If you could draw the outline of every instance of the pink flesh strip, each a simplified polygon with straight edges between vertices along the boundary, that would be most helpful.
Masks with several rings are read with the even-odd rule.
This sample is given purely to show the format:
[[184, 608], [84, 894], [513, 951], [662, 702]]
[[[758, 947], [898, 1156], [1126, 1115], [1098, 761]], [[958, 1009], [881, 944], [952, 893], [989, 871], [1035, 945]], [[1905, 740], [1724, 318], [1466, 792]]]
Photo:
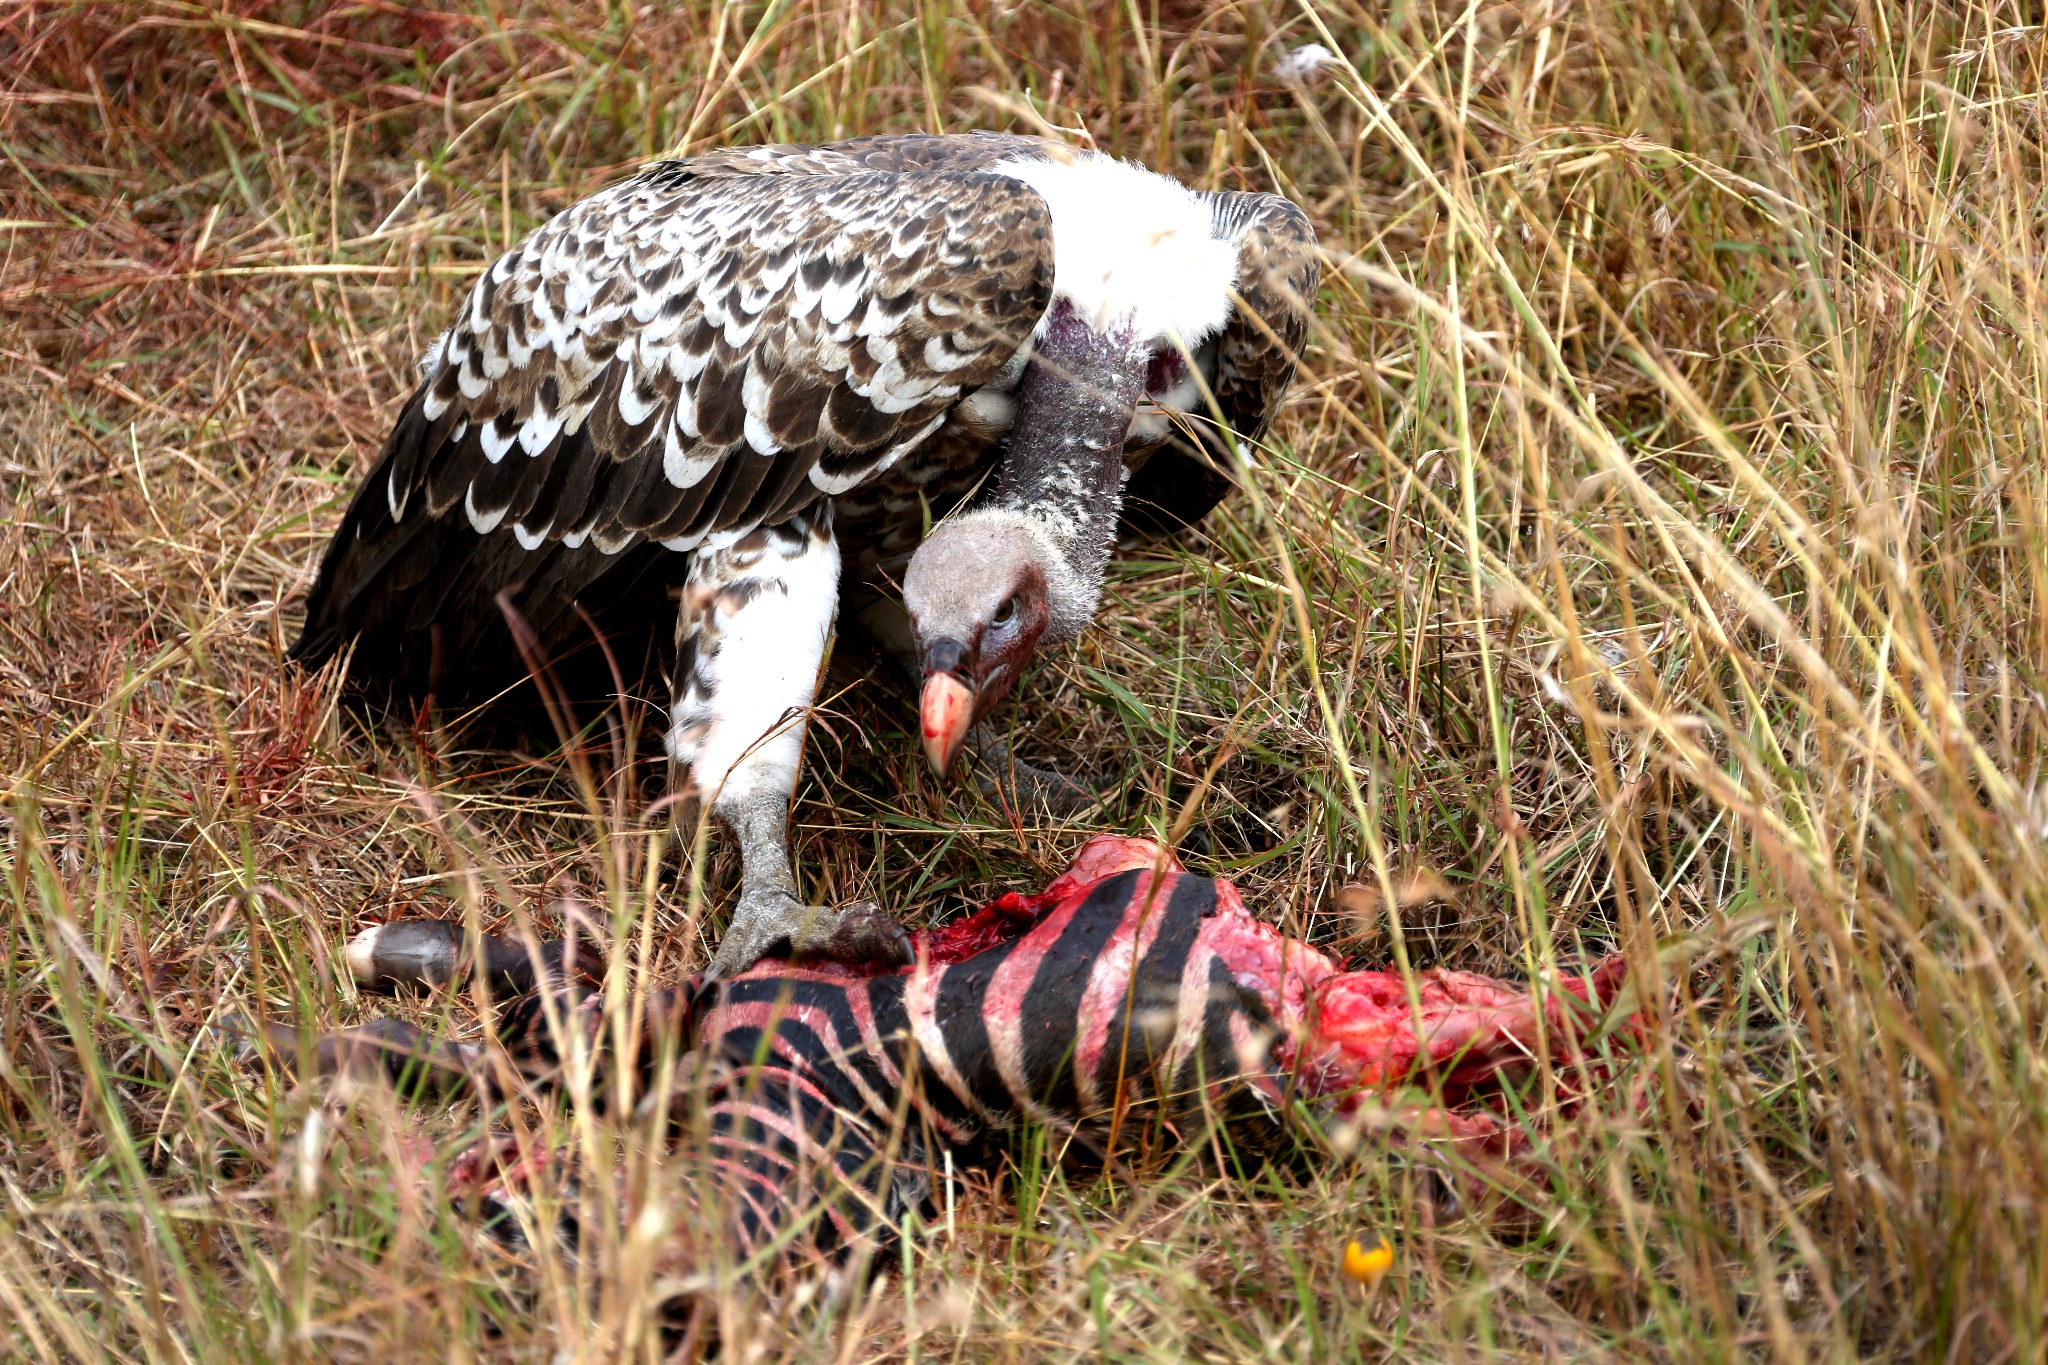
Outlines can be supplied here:
[[1162, 921], [1167, 888], [1148, 879], [1138, 885], [1115, 932], [1096, 957], [1080, 999], [1073, 1072], [1078, 1100], [1084, 1112], [1105, 1106], [1110, 1097], [1099, 1094], [1097, 1081], [1112, 1025], [1130, 993], [1137, 964], [1153, 946]]

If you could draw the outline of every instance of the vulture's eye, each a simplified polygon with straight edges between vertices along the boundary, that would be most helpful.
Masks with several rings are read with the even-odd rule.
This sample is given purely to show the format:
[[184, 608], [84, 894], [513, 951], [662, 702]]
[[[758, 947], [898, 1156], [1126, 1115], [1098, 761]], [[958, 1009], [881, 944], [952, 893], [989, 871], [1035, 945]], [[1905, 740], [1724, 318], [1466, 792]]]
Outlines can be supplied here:
[[991, 618], [991, 624], [996, 627], [1005, 627], [1013, 622], [1017, 614], [1016, 598], [1012, 596], [1004, 599]]

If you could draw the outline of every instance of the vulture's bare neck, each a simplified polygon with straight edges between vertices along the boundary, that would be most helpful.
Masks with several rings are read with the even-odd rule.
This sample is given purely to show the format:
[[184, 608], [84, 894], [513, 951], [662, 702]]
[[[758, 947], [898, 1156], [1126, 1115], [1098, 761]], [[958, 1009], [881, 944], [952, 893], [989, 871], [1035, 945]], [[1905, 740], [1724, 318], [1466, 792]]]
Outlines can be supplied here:
[[1056, 304], [1024, 375], [994, 505], [1028, 519], [1058, 561], [1046, 566], [1053, 604], [1052, 635], [1061, 639], [1078, 633], [1094, 611], [1117, 526], [1123, 476], [1122, 454], [1137, 402], [1143, 393], [1150, 349], [1126, 323], [1098, 331], [1065, 304]]
[[[1155, 349], [1196, 345], [1222, 327], [1230, 314], [1239, 250], [1235, 239], [1218, 235], [1210, 203], [1175, 182], [1106, 156], [1058, 149], [999, 162], [992, 172], [1022, 181], [1038, 192], [1050, 217], [1054, 272], [1051, 309], [1039, 326], [1020, 387], [999, 482], [990, 504], [959, 519], [958, 545], [1028, 545], [1031, 561], [1043, 570], [1049, 616], [1041, 641], [1074, 639], [1093, 616], [1117, 525], [1122, 483], [1122, 456]], [[963, 549], [958, 573], [973, 577], [972, 551]], [[950, 556], [927, 556], [926, 571], [935, 574]]]

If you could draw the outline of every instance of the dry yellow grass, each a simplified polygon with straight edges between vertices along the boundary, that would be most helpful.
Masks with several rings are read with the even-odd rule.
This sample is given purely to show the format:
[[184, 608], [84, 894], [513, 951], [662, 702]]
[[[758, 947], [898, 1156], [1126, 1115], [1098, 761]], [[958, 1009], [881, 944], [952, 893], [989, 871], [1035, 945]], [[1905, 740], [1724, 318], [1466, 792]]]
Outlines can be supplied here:
[[[657, 944], [659, 975], [698, 961], [734, 873], [714, 851], [697, 898], [664, 844], [654, 765], [463, 753], [436, 734], [357, 724], [281, 658], [320, 547], [430, 339], [477, 268], [551, 211], [645, 158], [729, 142], [819, 140], [887, 129], [1053, 128], [1204, 184], [1282, 190], [1311, 209], [1330, 254], [1321, 333], [1249, 490], [1196, 540], [1126, 557], [1093, 637], [1040, 672], [1018, 714], [1026, 749], [1117, 780], [1103, 824], [1165, 830], [1226, 747], [1189, 847], [1293, 931], [1494, 970], [1525, 970], [1618, 945], [1651, 982], [1653, 1106], [1586, 1117], [1581, 1141], [1541, 1162], [1513, 1223], [1429, 1205], [1410, 1165], [1379, 1151], [1229, 1179], [1149, 1148], [1101, 1175], [1034, 1132], [898, 1271], [845, 1298], [726, 1295], [716, 1325], [733, 1358], [1570, 1358], [2039, 1360], [2048, 1349], [2048, 800], [2039, 784], [2048, 714], [2048, 334], [2043, 331], [2043, 31], [2024, 6], [1487, 3], [834, 3], [344, 5], [18, 2], [0, 9], [0, 447], [0, 1349], [37, 1359], [659, 1358], [644, 1245], [606, 1233], [576, 1267], [499, 1260], [467, 1235], [436, 1174], [475, 1134], [476, 1114], [324, 1101], [228, 1058], [204, 1026], [235, 1009], [326, 1027], [366, 1011], [330, 967], [353, 926], [403, 910], [536, 914], [569, 882]], [[852, 678], [811, 747], [799, 857], [820, 896], [876, 895], [912, 921], [1042, 875], [1079, 837], [929, 789], [890, 686]], [[533, 1119], [649, 1178], [645, 1137], [578, 1104]], [[1441, 870], [1450, 918], [1357, 926], [1342, 908], [1397, 906], [1415, 867]], [[1373, 1297], [1341, 1273], [1344, 1244], [1366, 1226], [1390, 1232], [1397, 1264]]]

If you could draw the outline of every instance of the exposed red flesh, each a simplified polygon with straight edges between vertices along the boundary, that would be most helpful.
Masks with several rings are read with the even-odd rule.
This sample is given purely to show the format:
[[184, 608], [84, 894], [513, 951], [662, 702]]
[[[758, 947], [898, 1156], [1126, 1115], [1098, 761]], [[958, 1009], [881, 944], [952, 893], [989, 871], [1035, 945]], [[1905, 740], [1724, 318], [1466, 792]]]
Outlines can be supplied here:
[[[913, 936], [916, 964], [890, 972], [824, 961], [801, 965], [767, 960], [723, 984], [709, 1008], [692, 1019], [693, 1045], [773, 1076], [773, 1085], [717, 1090], [710, 1104], [736, 1134], [743, 1119], [772, 1146], [823, 1159], [856, 1139], [878, 1160], [885, 1141], [863, 1114], [893, 1123], [907, 1101], [919, 1132], [956, 1144], [1031, 1115], [1084, 1123], [1124, 1112], [1124, 1103], [1158, 1104], [1172, 1125], [1242, 1109], [1249, 1090], [1278, 1114], [1300, 1099], [1385, 1141], [1450, 1143], [1491, 1167], [1526, 1150], [1536, 1130], [1571, 1115], [1607, 1072], [1582, 1050], [1585, 1025], [1625, 975], [1619, 959], [1557, 982], [1546, 998], [1521, 985], [1462, 971], [1357, 970], [1253, 917], [1232, 883], [1184, 874], [1169, 854], [1147, 840], [1098, 836], [1041, 893], [1007, 893], [974, 913]], [[512, 1198], [546, 1168], [547, 1154], [487, 1143], [456, 1166], [454, 1179], [492, 1198]], [[705, 1154], [764, 1228], [783, 1200], [804, 1197], [802, 1184], [763, 1185], [757, 1170], [720, 1149]], [[1504, 1101], [1506, 1084], [1544, 1055], [1553, 1066], [1555, 1107], [1532, 1119]], [[649, 1013], [680, 1022], [699, 992], [686, 988]], [[866, 1235], [836, 1203], [827, 1212], [840, 1245]], [[578, 1009], [596, 1036], [603, 996], [592, 992]], [[829, 1038], [832, 1057], [865, 1057], [864, 1066], [843, 1067], [817, 1053]], [[901, 1071], [913, 1056], [923, 1081], [909, 1085]], [[1245, 994], [1215, 989], [1225, 972]], [[805, 1115], [833, 1114], [825, 1133]], [[741, 1037], [744, 1053], [720, 1052]]]

